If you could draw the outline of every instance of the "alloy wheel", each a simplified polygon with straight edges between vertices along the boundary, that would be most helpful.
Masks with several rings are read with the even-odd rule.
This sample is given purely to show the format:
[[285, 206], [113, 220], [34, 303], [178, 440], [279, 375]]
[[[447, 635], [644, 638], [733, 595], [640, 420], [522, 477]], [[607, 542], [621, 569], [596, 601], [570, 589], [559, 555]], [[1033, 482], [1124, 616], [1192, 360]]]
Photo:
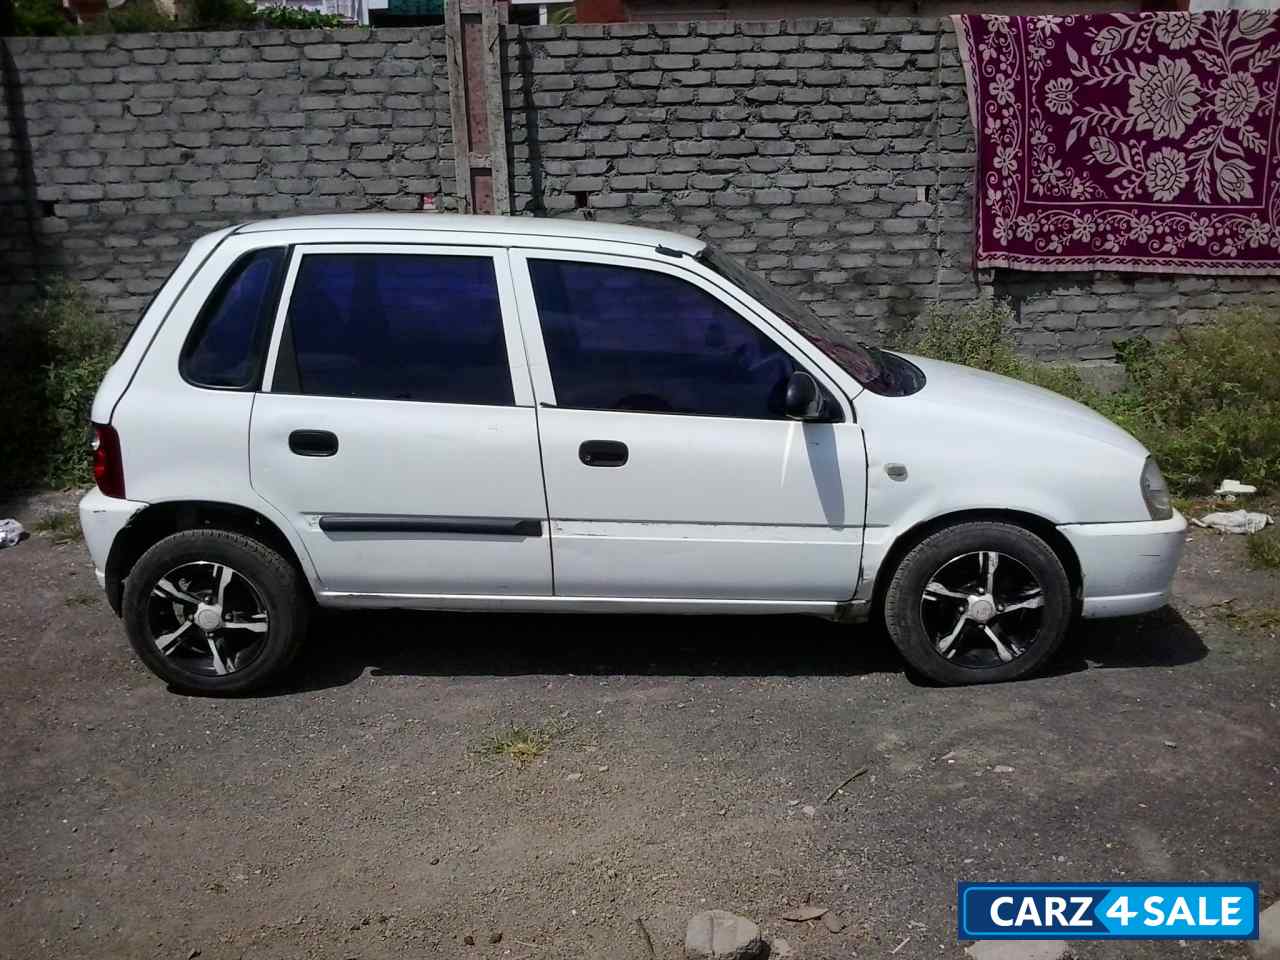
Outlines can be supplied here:
[[1024, 655], [1039, 640], [1045, 603], [1043, 587], [1025, 564], [1007, 554], [989, 550], [965, 553], [946, 562], [935, 571], [924, 587], [921, 602], [921, 617], [929, 637], [938, 655], [961, 666], [973, 668], [994, 668], [1010, 662]]
[[148, 602], [147, 617], [151, 640], [162, 655], [171, 660], [179, 670], [200, 676], [223, 676], [245, 669], [259, 656], [266, 645], [270, 629], [269, 616], [261, 591], [249, 578], [229, 565], [210, 561], [194, 561], [179, 565], [158, 579], [152, 588]]

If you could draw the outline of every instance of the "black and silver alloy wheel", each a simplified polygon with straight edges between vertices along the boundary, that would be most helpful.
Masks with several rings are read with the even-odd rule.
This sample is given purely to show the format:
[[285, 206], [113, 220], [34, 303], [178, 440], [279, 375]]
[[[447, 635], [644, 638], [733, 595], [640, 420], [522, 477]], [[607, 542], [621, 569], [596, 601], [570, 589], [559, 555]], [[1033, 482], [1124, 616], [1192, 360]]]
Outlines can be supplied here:
[[1074, 616], [1071, 585], [1061, 558], [1044, 539], [1025, 527], [997, 520], [961, 522], [928, 535], [906, 553], [895, 568], [883, 594], [884, 622], [894, 643], [913, 668], [933, 680], [949, 684], [985, 683], [1019, 678], [1031, 674], [1051, 658], [1063, 640]]
[[161, 654], [171, 659], [178, 668], [197, 675], [224, 676], [247, 667], [260, 655], [268, 641], [270, 618], [260, 590], [249, 578], [229, 565], [208, 561], [182, 563], [159, 578], [152, 590], [148, 613], [148, 622], [152, 641]]
[[1013, 557], [994, 550], [967, 553], [946, 562], [931, 576], [922, 593], [921, 618], [938, 654], [958, 664], [981, 669], [1008, 663], [1027, 653], [1039, 637], [1045, 598], [1041, 584], [1025, 565]]
[[308, 586], [293, 563], [273, 547], [241, 532], [206, 527], [174, 533], [155, 543], [136, 562], [125, 580], [122, 613], [131, 646], [148, 668], [179, 691], [214, 694], [241, 693], [260, 688], [277, 679], [294, 659], [304, 639], [312, 600]]

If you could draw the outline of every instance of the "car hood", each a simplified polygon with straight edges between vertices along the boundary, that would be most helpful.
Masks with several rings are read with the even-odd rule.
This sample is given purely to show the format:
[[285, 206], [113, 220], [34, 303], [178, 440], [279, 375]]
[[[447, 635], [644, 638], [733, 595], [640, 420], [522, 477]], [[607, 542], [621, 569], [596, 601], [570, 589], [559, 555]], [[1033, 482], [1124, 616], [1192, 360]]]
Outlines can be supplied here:
[[1092, 409], [1052, 391], [1004, 376], [952, 363], [903, 354], [926, 374], [926, 385], [917, 395], [921, 400], [953, 410], [972, 422], [979, 421], [997, 429], [1002, 424], [1025, 430], [1030, 423], [1046, 432], [1060, 431], [1103, 443], [1126, 452], [1146, 456], [1146, 451], [1142, 444], [1126, 431]]

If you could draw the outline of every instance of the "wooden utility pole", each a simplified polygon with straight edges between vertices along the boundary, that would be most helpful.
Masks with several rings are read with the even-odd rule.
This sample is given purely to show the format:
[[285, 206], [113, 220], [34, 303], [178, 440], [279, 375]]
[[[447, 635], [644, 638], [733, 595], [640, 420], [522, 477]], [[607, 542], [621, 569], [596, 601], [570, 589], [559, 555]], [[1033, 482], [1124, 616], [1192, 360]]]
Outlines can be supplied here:
[[508, 19], [507, 0], [445, 0], [446, 44], [457, 192], [463, 212], [509, 214], [511, 210], [511, 188], [508, 167], [502, 64], [503, 53], [502, 30]]

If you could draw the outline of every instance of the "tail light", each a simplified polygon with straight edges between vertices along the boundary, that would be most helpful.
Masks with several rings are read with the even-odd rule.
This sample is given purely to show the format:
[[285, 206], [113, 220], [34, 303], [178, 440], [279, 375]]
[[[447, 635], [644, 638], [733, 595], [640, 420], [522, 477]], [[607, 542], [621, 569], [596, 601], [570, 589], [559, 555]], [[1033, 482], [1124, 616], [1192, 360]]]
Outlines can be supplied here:
[[94, 453], [93, 471], [96, 483], [100, 491], [106, 496], [125, 499], [125, 482], [120, 444], [117, 431], [109, 425], [94, 424], [94, 439], [92, 445]]

